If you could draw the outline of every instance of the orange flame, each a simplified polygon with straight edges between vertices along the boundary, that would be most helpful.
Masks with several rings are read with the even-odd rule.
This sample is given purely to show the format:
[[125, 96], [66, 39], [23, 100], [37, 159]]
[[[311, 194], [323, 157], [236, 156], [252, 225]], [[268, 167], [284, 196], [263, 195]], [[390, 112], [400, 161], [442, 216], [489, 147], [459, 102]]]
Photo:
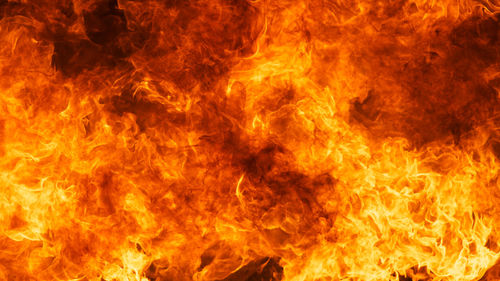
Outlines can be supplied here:
[[500, 22], [500, 3], [494, 0], [275, 0], [196, 0], [192, 1], [126, 0], [0, 0], [0, 198], [0, 280], [86, 280], [90, 281], [231, 280], [366, 280], [500, 280]]

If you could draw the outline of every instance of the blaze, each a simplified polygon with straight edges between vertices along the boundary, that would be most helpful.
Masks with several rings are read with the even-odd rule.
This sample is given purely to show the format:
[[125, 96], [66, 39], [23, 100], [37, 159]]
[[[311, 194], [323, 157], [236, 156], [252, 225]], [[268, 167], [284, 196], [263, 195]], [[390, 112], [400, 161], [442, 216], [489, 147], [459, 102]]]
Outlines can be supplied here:
[[363, 281], [471, 280], [500, 281], [500, 2], [493, 0], [143, 0], [0, 0], [0, 280], [161, 281], [165, 280], [228, 281], [358, 280]]

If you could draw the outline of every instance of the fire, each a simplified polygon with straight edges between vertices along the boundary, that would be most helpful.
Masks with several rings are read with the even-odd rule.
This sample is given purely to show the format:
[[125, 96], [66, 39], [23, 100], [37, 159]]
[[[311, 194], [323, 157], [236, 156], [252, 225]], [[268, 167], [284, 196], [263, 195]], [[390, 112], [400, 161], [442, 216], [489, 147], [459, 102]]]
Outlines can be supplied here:
[[231, 280], [364, 280], [500, 280], [500, 4], [494, 0], [356, 0], [350, 1], [334, 0], [197, 0], [193, 1], [121, 0], [0, 0], [0, 220], [0, 280], [86, 280], [90, 281]]

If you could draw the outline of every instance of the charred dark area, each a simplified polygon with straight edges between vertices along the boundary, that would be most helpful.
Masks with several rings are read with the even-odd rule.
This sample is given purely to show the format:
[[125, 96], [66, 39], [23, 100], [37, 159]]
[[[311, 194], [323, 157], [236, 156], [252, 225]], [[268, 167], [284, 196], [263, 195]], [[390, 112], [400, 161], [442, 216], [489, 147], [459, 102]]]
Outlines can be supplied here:
[[[275, 258], [265, 257], [246, 264], [236, 271], [225, 278], [217, 281], [278, 281], [282, 280], [283, 269], [279, 264], [279, 258]], [[152, 281], [163, 281], [172, 280], [170, 276], [167, 273], [167, 268], [160, 266], [153, 262], [149, 267], [146, 274], [147, 278]], [[203, 262], [203, 255], [202, 260]]]
[[283, 269], [279, 264], [279, 259], [275, 258], [264, 258], [259, 260], [252, 262], [244, 266], [237, 271], [220, 281], [280, 281], [282, 278]]
[[[36, 37], [54, 45], [53, 66], [67, 77], [76, 77], [87, 71], [135, 71], [129, 62], [134, 61], [135, 65], [155, 76], [173, 81], [183, 88], [189, 89], [200, 83], [208, 90], [217, 81], [230, 70], [234, 57], [251, 53], [254, 49], [253, 42], [256, 38], [258, 30], [254, 28], [259, 13], [245, 1], [233, 1], [224, 5], [224, 10], [219, 11], [215, 2], [196, 1], [191, 3], [181, 1], [153, 2], [129, 1], [99, 0], [80, 7], [81, 11], [76, 11], [72, 1], [30, 1], [26, 2], [4, 1], [0, 3], [0, 17], [12, 17], [17, 15], [31, 18], [37, 26]], [[83, 23], [84, 32], [70, 30], [80, 22]], [[46, 8], [53, 12], [47, 15]]]
[[[351, 111], [353, 119], [361, 123], [377, 138], [382, 138], [398, 136], [408, 138], [416, 148], [429, 143], [439, 141], [452, 142], [459, 146], [463, 138], [467, 139], [473, 129], [486, 128], [492, 132], [498, 125], [498, 117], [500, 110], [500, 103], [497, 92], [497, 78], [490, 78], [497, 68], [500, 52], [498, 35], [500, 30], [498, 14], [486, 17], [471, 17], [461, 22], [454, 23], [454, 27], [448, 30], [436, 27], [433, 34], [427, 34], [409, 47], [390, 41], [382, 43], [376, 48], [362, 51], [367, 57], [376, 56], [381, 60], [379, 67], [384, 70], [389, 66], [399, 65], [399, 69], [389, 69], [383, 73], [386, 77], [373, 77], [373, 81], [379, 80], [363, 99], [353, 100]], [[379, 40], [389, 39], [382, 34], [389, 31], [382, 28]], [[403, 58], [412, 53], [412, 61]], [[392, 51], [384, 50], [384, 45]], [[387, 29], [393, 27], [388, 24]], [[388, 33], [398, 33], [393, 31]]]
[[494, 266], [487, 270], [487, 271], [484, 275], [480, 280], [481, 281], [489, 281], [498, 280], [500, 277], [500, 263], [497, 262]]

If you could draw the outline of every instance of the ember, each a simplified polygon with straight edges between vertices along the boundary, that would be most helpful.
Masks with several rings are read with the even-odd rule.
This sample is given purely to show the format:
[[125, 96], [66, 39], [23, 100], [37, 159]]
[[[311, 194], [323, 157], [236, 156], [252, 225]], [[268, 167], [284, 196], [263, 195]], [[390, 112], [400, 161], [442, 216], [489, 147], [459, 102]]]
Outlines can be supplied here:
[[500, 3], [495, 0], [275, 0], [165, 0], [0, 0], [0, 222], [0, 281], [42, 280], [135, 281], [196, 280], [201, 281], [244, 281], [354, 280], [364, 281], [471, 280], [500, 281]]

